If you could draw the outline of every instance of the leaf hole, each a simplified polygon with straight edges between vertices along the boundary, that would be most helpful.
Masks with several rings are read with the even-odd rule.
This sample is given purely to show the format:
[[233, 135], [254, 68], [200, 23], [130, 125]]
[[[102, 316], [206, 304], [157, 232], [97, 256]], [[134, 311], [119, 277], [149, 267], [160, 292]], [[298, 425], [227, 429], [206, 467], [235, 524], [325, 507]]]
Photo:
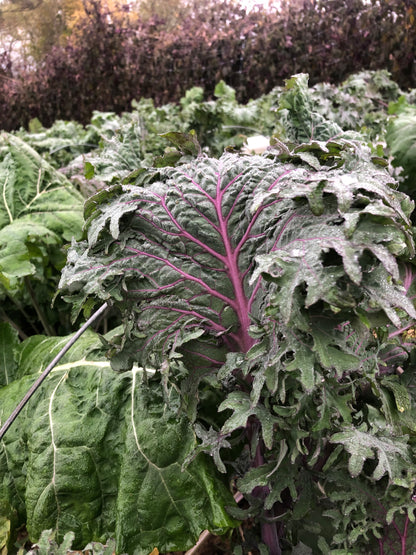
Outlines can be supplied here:
[[337, 266], [342, 266], [343, 262], [342, 257], [333, 249], [328, 249], [327, 252], [324, 252], [321, 257], [321, 260], [324, 267]]

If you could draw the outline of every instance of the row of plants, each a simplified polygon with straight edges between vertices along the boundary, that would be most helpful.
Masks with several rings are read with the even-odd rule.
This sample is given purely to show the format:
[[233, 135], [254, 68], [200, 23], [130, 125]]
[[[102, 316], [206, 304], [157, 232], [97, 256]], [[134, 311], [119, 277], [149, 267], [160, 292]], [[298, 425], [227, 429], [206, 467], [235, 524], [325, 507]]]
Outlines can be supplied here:
[[[386, 125], [389, 130], [387, 137], [396, 165], [407, 169], [398, 176], [401, 189], [412, 195], [412, 140], [412, 111], [416, 96], [414, 90], [404, 93], [385, 71], [357, 73], [339, 86], [319, 84], [307, 89], [306, 76], [302, 77], [307, 96], [296, 90], [293, 96], [288, 91], [282, 99], [283, 87], [277, 87], [268, 94], [246, 104], [237, 103], [235, 91], [223, 82], [216, 85], [214, 100], [205, 101], [203, 88], [191, 88], [178, 103], [156, 107], [150, 98], [134, 104], [133, 110], [119, 116], [112, 112], [95, 112], [89, 124], [85, 126], [73, 121], [58, 121], [50, 128], [43, 128], [39, 121], [32, 120], [29, 133], [23, 129], [13, 134], [2, 133], [2, 180], [5, 184], [3, 197], [1, 256], [2, 308], [23, 338], [34, 333], [67, 334], [72, 330], [67, 307], [57, 296], [53, 310], [51, 305], [65, 258], [61, 246], [82, 234], [84, 201], [98, 189], [129, 179], [131, 172], [141, 174], [154, 165], [168, 164], [178, 159], [178, 150], [172, 145], [169, 149], [169, 132], [196, 133], [203, 155], [219, 157], [226, 147], [240, 150], [251, 135], [275, 136], [284, 141], [302, 142], [320, 130], [320, 122], [332, 121], [332, 125], [325, 138], [345, 130], [352, 139], [357, 131], [382, 156]], [[301, 110], [310, 110], [312, 115], [308, 128], [295, 121], [295, 112], [299, 110], [299, 98]], [[199, 152], [191, 143], [189, 152]], [[37, 218], [37, 228], [32, 225]]]
[[[25, 552], [22, 525], [33, 543], [105, 553], [109, 548], [129, 555], [190, 549], [204, 529], [222, 537], [229, 553], [410, 553], [416, 548], [414, 490], [416, 483], [414, 336], [414, 209], [416, 123], [415, 90], [404, 93], [386, 71], [357, 73], [339, 86], [319, 84], [309, 88], [307, 75], [301, 73], [253, 102], [238, 104], [235, 90], [221, 81], [215, 88], [215, 100], [205, 101], [202, 88], [191, 88], [179, 103], [155, 107], [151, 100], [142, 100], [125, 114], [95, 112], [88, 126], [59, 120], [48, 130], [32, 120], [30, 132], [2, 133], [0, 149], [0, 346], [0, 420], [2, 425], [22, 397], [84, 319], [105, 302], [110, 306], [105, 319], [84, 335], [56, 366], [0, 443], [0, 546], [4, 553]], [[270, 146], [262, 156], [243, 153], [248, 136], [269, 136]]]
[[0, 63], [0, 128], [10, 131], [23, 126], [27, 128], [29, 121], [36, 116], [48, 128], [57, 119], [76, 120], [86, 124], [94, 110], [123, 112], [129, 110], [131, 101], [151, 96], [158, 106], [170, 102], [177, 102], [193, 85], [203, 86], [210, 99], [219, 80], [224, 80], [235, 89], [240, 103], [269, 92], [292, 74], [308, 71], [312, 83], [328, 81], [338, 83], [362, 69], [388, 69], [401, 87], [416, 87], [414, 58], [415, 44], [414, 22], [415, 12], [413, 0], [392, 0], [388, 2], [355, 0], [343, 3], [326, 0], [283, 1], [275, 8], [253, 10], [248, 13], [236, 2], [229, 0], [212, 0], [203, 4], [194, 1], [192, 10], [179, 9], [176, 20], [157, 16], [136, 20], [123, 10], [111, 12], [104, 2], [86, 0], [84, 4], [86, 15], [72, 31], [66, 41], [52, 49], [40, 60], [22, 67], [17, 55], [3, 51]]

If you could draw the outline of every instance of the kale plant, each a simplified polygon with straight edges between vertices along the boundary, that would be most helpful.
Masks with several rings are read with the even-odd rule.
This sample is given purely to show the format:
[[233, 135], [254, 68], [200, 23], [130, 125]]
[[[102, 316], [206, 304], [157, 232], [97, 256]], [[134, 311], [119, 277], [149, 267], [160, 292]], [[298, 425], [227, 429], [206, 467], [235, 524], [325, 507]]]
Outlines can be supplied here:
[[[402, 340], [416, 314], [409, 292], [412, 272], [401, 263], [413, 257], [414, 249], [409, 218], [413, 205], [405, 195], [396, 191], [390, 175], [372, 160], [370, 152], [361, 143], [335, 139], [276, 149], [265, 156], [244, 156], [228, 153], [215, 160], [201, 156], [184, 165], [150, 170], [135, 184], [117, 185], [99, 192], [85, 206], [86, 237], [71, 246], [60, 286], [74, 306], [74, 315], [106, 300], [119, 309], [123, 319], [122, 332], [114, 334], [108, 344], [113, 369], [128, 373], [134, 365], [157, 369], [151, 384], [163, 397], [166, 409], [191, 422], [200, 443], [188, 452], [182, 471], [202, 452], [209, 453], [219, 472], [224, 474], [244, 498], [241, 506], [227, 509], [236, 520], [253, 519], [258, 524], [263, 548], [273, 555], [306, 548], [313, 552], [349, 553], [351, 548], [368, 553], [406, 552], [415, 541], [409, 523], [415, 521], [413, 494], [416, 477], [412, 342]], [[252, 549], [248, 533], [242, 548]]]

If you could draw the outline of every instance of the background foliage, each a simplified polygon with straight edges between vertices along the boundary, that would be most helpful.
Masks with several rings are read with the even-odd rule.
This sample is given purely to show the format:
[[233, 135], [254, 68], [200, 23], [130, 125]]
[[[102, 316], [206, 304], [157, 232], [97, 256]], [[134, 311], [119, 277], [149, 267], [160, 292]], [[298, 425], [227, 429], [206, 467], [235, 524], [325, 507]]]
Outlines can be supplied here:
[[61, 44], [70, 33], [73, 26], [79, 17], [85, 16], [81, 0], [34, 0], [15, 0], [2, 3], [0, 10], [0, 33], [3, 47], [7, 46], [12, 49], [18, 45], [22, 63], [25, 60], [39, 61], [56, 45]]
[[207, 96], [211, 98], [216, 84], [222, 79], [234, 88], [240, 103], [268, 92], [292, 74], [307, 70], [312, 84], [321, 81], [337, 83], [361, 69], [388, 69], [403, 88], [415, 86], [415, 10], [412, 1], [394, 0], [385, 3], [376, 0], [363, 4], [362, 0], [343, 3], [326, 0], [312, 0], [294, 3], [284, 1], [281, 8], [267, 11], [259, 9], [247, 13], [238, 4], [228, 0], [190, 3], [187, 9], [175, 2], [171, 11], [161, 10], [151, 17], [148, 2], [144, 4], [142, 14], [132, 13], [120, 8], [115, 10], [96, 0], [84, 0], [85, 16], [80, 18], [67, 37], [61, 35], [54, 47], [45, 49], [35, 65], [28, 63], [21, 68], [7, 50], [2, 53], [0, 91], [0, 127], [9, 130], [28, 125], [30, 119], [37, 116], [44, 125], [49, 126], [57, 119], [73, 119], [86, 123], [94, 110], [127, 111], [133, 99], [152, 97], [157, 105], [178, 100], [190, 88], [198, 85], [203, 87]]

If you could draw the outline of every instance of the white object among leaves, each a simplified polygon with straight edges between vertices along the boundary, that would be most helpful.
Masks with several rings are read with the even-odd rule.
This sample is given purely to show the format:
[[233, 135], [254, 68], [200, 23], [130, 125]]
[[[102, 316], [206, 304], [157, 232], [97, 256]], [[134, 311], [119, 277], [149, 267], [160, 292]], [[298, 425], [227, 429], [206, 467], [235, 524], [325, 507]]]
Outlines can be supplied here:
[[270, 145], [270, 139], [262, 135], [252, 136], [247, 138], [247, 144], [243, 147], [243, 152], [249, 154], [260, 154], [264, 152]]

